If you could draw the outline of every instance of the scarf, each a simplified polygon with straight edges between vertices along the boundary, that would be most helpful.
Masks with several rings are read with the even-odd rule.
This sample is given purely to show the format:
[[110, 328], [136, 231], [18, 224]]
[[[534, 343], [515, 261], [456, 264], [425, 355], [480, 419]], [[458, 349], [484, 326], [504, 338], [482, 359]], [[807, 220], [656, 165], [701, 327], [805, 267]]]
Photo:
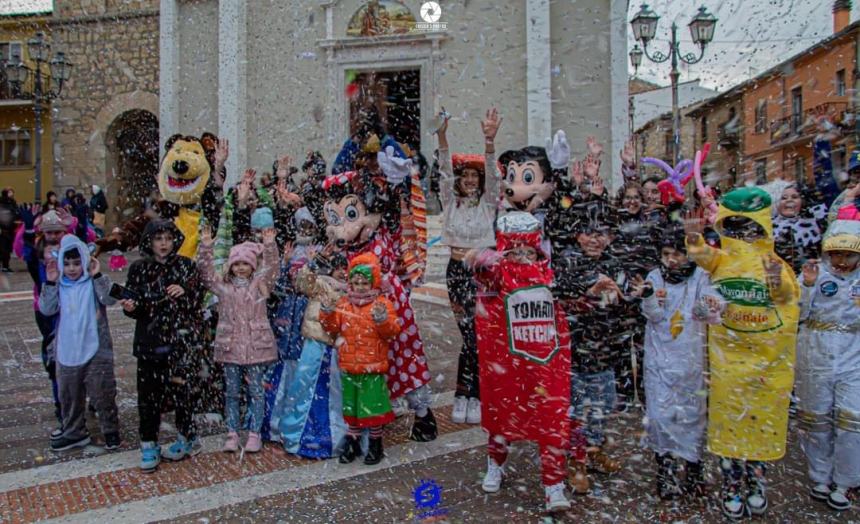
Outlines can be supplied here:
[[77, 250], [80, 255], [83, 273], [76, 281], [63, 276], [59, 279], [59, 321], [56, 338], [56, 359], [61, 365], [70, 367], [83, 365], [90, 361], [99, 349], [99, 340], [97, 319], [98, 308], [92, 280], [87, 270], [89, 263], [89, 251], [86, 245], [73, 235], [66, 235], [61, 242], [58, 257], [58, 270], [62, 276], [64, 269], [64, 254], [68, 251]]
[[370, 291], [363, 293], [358, 293], [350, 289], [347, 294], [349, 302], [353, 305], [358, 306], [363, 306], [367, 305], [371, 303], [378, 297], [380, 293], [378, 289], [371, 289]]
[[670, 269], [661, 263], [660, 266], [661, 275], [666, 282], [672, 284], [678, 284], [689, 278], [694, 272], [696, 268], [696, 264], [692, 262], [688, 262], [676, 269]]

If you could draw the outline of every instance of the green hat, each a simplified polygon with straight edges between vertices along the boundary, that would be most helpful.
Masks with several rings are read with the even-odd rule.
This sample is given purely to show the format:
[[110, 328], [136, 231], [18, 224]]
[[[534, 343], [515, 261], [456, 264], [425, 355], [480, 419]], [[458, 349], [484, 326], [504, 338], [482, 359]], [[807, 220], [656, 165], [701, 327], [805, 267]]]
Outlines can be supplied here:
[[351, 269], [349, 273], [349, 277], [352, 278], [354, 274], [358, 273], [366, 278], [371, 285], [374, 285], [373, 278], [372, 268], [368, 265], [362, 264], [358, 264]]
[[721, 204], [732, 211], [741, 213], [758, 211], [771, 206], [772, 200], [769, 194], [761, 188], [755, 187], [745, 187], [730, 191], [722, 199]]

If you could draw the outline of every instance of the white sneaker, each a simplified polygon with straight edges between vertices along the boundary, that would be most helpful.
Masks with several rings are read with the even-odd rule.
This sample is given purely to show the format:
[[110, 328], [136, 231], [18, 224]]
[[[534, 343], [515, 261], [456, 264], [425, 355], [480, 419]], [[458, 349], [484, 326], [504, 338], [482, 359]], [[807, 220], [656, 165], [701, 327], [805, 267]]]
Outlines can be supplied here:
[[481, 404], [479, 399], [475, 398], [468, 398], [468, 404], [466, 410], [466, 423], [471, 424], [481, 424]]
[[492, 458], [488, 457], [488, 465], [486, 473], [482, 483], [482, 490], [488, 493], [497, 493], [500, 489], [504, 473], [503, 465], [497, 465]]
[[821, 483], [810, 488], [810, 496], [815, 499], [824, 501], [828, 500], [831, 492], [831, 489], [829, 485]]
[[847, 496], [847, 489], [842, 487], [838, 487], [829, 494], [829, 496], [827, 500], [828, 506], [837, 511], [844, 511], [850, 509], [851, 503]]
[[465, 423], [467, 415], [467, 408], [470, 400], [465, 397], [455, 397], [454, 399], [452, 412], [451, 419], [453, 423], [461, 424]]
[[557, 484], [545, 487], [546, 499], [546, 510], [551, 512], [561, 510], [567, 510], [571, 508], [571, 505], [564, 493], [564, 482], [562, 482]]

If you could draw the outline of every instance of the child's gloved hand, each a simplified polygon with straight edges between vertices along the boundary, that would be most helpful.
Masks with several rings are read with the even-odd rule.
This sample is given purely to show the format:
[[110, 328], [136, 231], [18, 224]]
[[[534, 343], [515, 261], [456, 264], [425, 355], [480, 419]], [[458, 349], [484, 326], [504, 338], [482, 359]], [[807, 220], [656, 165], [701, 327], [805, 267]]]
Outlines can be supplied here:
[[373, 307], [371, 311], [374, 322], [378, 324], [382, 324], [387, 320], [388, 316], [388, 312], [386, 307], [380, 302], [376, 302]]
[[819, 272], [818, 260], [814, 259], [810, 259], [803, 264], [802, 269], [803, 285], [807, 287], [813, 286], [817, 280]]
[[550, 164], [553, 169], [567, 169], [571, 156], [570, 147], [564, 130], [558, 130], [552, 140], [547, 139], [546, 144], [546, 149], [548, 153], [548, 157]]

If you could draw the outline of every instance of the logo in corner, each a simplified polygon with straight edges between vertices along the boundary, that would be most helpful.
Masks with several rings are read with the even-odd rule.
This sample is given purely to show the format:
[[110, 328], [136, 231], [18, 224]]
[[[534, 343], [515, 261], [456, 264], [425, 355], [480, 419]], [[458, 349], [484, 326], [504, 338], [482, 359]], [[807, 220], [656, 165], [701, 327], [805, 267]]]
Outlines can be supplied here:
[[425, 523], [434, 522], [445, 518], [448, 512], [447, 509], [440, 507], [442, 500], [442, 488], [434, 479], [422, 480], [418, 486], [413, 489], [413, 497], [416, 508], [419, 513], [416, 517], [417, 522]]
[[423, 31], [443, 31], [447, 29], [447, 24], [439, 21], [441, 19], [442, 11], [441, 7], [437, 1], [427, 1], [422, 4], [419, 11], [419, 15], [423, 21], [415, 23], [415, 29]]

